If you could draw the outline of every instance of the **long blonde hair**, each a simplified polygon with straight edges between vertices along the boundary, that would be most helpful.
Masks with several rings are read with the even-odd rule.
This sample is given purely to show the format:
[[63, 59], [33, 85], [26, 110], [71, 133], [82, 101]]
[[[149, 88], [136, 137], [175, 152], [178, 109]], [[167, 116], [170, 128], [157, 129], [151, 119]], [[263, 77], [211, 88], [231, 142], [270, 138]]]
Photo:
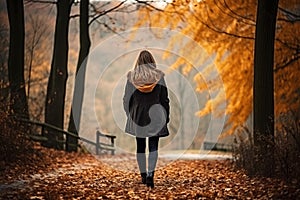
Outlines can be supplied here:
[[141, 85], [157, 83], [161, 78], [163, 74], [161, 71], [156, 68], [156, 64], [154, 58], [150, 52], [146, 50], [142, 50], [139, 55], [134, 68], [131, 73], [131, 81], [137, 85]]

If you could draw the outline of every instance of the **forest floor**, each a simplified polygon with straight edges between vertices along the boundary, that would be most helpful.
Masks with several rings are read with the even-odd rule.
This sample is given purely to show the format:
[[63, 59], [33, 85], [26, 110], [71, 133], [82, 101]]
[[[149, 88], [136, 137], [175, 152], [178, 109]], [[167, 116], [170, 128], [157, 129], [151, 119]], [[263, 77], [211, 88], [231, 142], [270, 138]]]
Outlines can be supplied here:
[[281, 180], [268, 178], [252, 178], [248, 176], [241, 170], [236, 170], [231, 161], [227, 159], [218, 160], [188, 159], [177, 159], [173, 160], [162, 158], [159, 161], [157, 170], [155, 174], [155, 187], [151, 189], [140, 183], [140, 177], [137, 172], [136, 163], [134, 156], [128, 156], [120, 155], [95, 157], [89, 154], [79, 153], [67, 153], [62, 151], [50, 150], [36, 145], [36, 150], [32, 157], [20, 162], [12, 165], [6, 164], [5, 168], [0, 169], [0, 199], [160, 199], [275, 199], [300, 199], [300, 189], [296, 183], [292, 184], [287, 184]]

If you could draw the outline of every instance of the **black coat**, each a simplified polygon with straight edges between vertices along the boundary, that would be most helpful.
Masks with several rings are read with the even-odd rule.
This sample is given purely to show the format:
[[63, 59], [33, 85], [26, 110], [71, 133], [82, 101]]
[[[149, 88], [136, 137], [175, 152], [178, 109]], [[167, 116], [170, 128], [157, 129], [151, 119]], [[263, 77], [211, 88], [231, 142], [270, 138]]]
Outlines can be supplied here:
[[[167, 124], [169, 121], [169, 102], [168, 93], [165, 81], [163, 75], [160, 80], [155, 84], [149, 87], [142, 88], [138, 88], [128, 79], [126, 84], [124, 97], [123, 100], [123, 104], [127, 117], [127, 121], [126, 125], [125, 132], [135, 136], [143, 138], [148, 137], [155, 136], [164, 137], [169, 135]], [[130, 77], [130, 71], [127, 76]], [[148, 89], [151, 88], [151, 91]]]

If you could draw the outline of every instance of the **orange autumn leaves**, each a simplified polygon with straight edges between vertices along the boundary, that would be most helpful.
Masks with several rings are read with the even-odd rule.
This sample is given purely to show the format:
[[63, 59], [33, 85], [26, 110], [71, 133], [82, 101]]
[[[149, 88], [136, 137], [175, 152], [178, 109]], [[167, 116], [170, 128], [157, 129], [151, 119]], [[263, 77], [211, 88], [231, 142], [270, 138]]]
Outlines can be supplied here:
[[[200, 73], [195, 76], [194, 80], [197, 84], [196, 92], [200, 92], [204, 90], [208, 90], [215, 91], [223, 85], [225, 92], [225, 98], [224, 94], [220, 93], [209, 100], [203, 109], [199, 112], [200, 116], [208, 114], [213, 110], [212, 104], [216, 107], [220, 106], [225, 99], [227, 104], [226, 113], [229, 117], [228, 122], [231, 126], [229, 133], [233, 133], [234, 130], [245, 123], [252, 111], [253, 85], [254, 45], [256, 12], [257, 2], [253, 0], [241, 0], [235, 1], [231, 0], [219, 1], [214, 0], [198, 1], [191, 1], [180, 0], [172, 2], [165, 7], [164, 12], [156, 11], [148, 7], [141, 8], [139, 13], [140, 19], [135, 27], [149, 26], [173, 29], [179, 30], [181, 34], [191, 37], [194, 41], [183, 44], [181, 50], [185, 58], [179, 58], [171, 67], [174, 69], [185, 63], [184, 73], [188, 73], [192, 67], [202, 66], [203, 60], [197, 51], [193, 51], [193, 42], [200, 44], [208, 54], [214, 56], [214, 63], [200, 69]], [[300, 41], [298, 37], [300, 30], [299, 14], [297, 10], [299, 3], [295, 0], [290, 1], [282, 0], [279, 4], [278, 16], [276, 32], [274, 78], [275, 76], [275, 111], [276, 115], [289, 110], [299, 110], [299, 104], [297, 100], [299, 97], [299, 84], [297, 84], [300, 70], [300, 53], [299, 48]], [[222, 80], [221, 82], [217, 80], [208, 83], [204, 81], [203, 76], [205, 73], [209, 74], [215, 67]], [[170, 38], [169, 50], [173, 48], [175, 43], [182, 42], [180, 35]], [[189, 63], [196, 63], [196, 66], [192, 66], [185, 61], [192, 61]]]
[[[175, 160], [164, 167], [158, 168], [155, 174], [155, 186], [152, 190], [140, 183], [140, 174], [128, 171], [119, 171], [112, 167], [115, 165], [124, 165], [137, 166], [135, 159], [129, 159], [125, 162], [120, 161], [126, 156], [136, 158], [132, 155], [123, 154], [110, 157], [109, 155], [101, 155], [98, 160], [90, 154], [78, 153], [68, 153], [61, 151], [52, 150], [37, 146], [36, 149], [35, 157], [28, 156], [24, 163], [20, 162], [19, 165], [11, 165], [1, 177], [1, 187], [0, 199], [164, 199], [168, 200], [175, 199], [264, 199], [298, 199], [300, 192], [296, 184], [292, 184], [288, 185], [279, 179], [263, 178], [252, 178], [246, 175], [242, 170], [238, 170], [233, 167], [231, 161], [227, 160]], [[112, 162], [111, 165], [104, 164], [101, 160], [110, 158]]]

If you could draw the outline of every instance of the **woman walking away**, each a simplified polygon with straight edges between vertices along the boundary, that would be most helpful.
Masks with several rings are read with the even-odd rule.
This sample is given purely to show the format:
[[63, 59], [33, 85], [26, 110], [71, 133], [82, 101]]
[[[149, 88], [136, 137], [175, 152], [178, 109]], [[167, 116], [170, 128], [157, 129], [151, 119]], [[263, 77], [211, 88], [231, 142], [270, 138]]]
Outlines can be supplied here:
[[[169, 101], [167, 87], [164, 78], [164, 74], [161, 70], [157, 69], [155, 61], [152, 55], [149, 51], [143, 50], [139, 55], [135, 65], [134, 69], [127, 74], [127, 80], [123, 102], [124, 107], [127, 117], [127, 121], [125, 131], [126, 132], [136, 137], [136, 146], [137, 144], [136, 156], [138, 165], [142, 179], [142, 183], [152, 188], [154, 187], [154, 183], [153, 179], [158, 156], [158, 145], [160, 137], [164, 137], [169, 135], [167, 124], [169, 121]], [[148, 173], [146, 169], [146, 156], [145, 152], [146, 146], [146, 140], [148, 137], [148, 147], [149, 151], [148, 162]]]

